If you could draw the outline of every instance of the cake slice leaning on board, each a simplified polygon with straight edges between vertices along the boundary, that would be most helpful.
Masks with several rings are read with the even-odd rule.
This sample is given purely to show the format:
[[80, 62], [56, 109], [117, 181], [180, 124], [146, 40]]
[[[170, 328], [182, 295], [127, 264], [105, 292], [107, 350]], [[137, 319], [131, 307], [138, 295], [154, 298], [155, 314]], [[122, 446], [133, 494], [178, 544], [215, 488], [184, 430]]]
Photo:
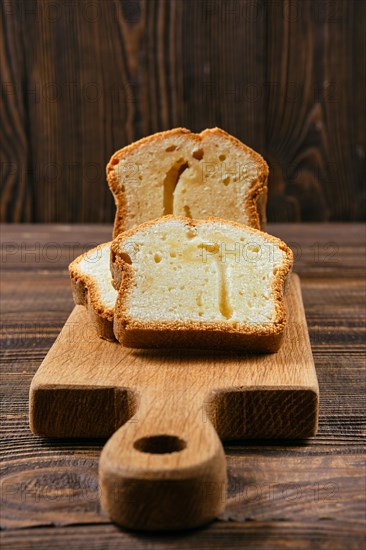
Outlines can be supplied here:
[[277, 238], [238, 223], [212, 217], [206, 220], [193, 220], [183, 217], [167, 216], [143, 224], [118, 236], [111, 244], [111, 269], [115, 288], [119, 290], [114, 313], [114, 335], [124, 346], [139, 348], [174, 348], [219, 349], [269, 353], [279, 350], [286, 324], [284, 293], [293, 262], [293, 254], [287, 245]]
[[100, 245], [77, 257], [69, 266], [69, 271], [71, 282], [73, 298], [76, 305], [83, 305], [87, 307], [90, 321], [95, 325], [98, 335], [103, 338], [109, 340], [115, 340], [113, 329], [113, 325], [114, 309], [117, 296], [117, 292], [112, 285], [112, 278], [110, 268], [110, 251], [111, 241]]

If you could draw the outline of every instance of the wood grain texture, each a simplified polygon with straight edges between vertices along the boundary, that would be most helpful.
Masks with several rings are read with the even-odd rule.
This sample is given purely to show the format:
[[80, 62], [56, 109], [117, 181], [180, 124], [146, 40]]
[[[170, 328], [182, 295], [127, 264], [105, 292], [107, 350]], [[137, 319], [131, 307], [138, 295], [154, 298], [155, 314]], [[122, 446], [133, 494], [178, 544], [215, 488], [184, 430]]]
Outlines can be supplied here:
[[[306, 220], [359, 220], [364, 206], [364, 197], [359, 188], [359, 171], [364, 161], [364, 148], [361, 137], [354, 122], [356, 112], [364, 117], [365, 105], [360, 86], [363, 77], [358, 66], [358, 58], [366, 53], [357, 30], [365, 29], [365, 19], [359, 2], [334, 1], [310, 2], [268, 2], [268, 20], [267, 24], [268, 42], [267, 80], [273, 88], [266, 105], [268, 130], [266, 146], [272, 171], [269, 201], [269, 219], [276, 220]], [[351, 96], [347, 91], [351, 85], [354, 92]], [[352, 138], [344, 138], [352, 135], [355, 139], [351, 145]]]
[[[243, 547], [254, 549], [270, 548], [274, 550], [301, 548], [317, 548], [324, 550], [330, 547], [335, 550], [342, 550], [346, 547], [352, 550], [358, 550], [362, 547], [364, 540], [362, 533], [362, 522], [332, 521], [325, 519], [320, 522], [312, 520], [304, 521], [295, 521], [282, 520], [278, 529], [275, 521], [248, 521], [244, 523], [233, 520], [227, 523], [216, 523], [204, 532], [200, 530], [176, 535], [138, 535], [128, 532], [124, 532], [114, 525], [92, 525], [64, 528], [60, 527], [27, 529], [7, 532], [2, 539], [12, 548], [23, 549], [25, 539], [29, 548], [49, 548], [51, 539], [53, 547], [59, 549], [65, 544], [70, 548], [110, 548], [114, 549], [123, 548], [129, 550], [159, 549], [164, 548], [178, 550], [182, 549], [201, 548], [212, 550], [226, 548], [232, 550]], [[52, 533], [54, 538], [50, 538]]]
[[268, 0], [119, 0], [66, 2], [59, 0], [3, 0], [1, 59], [3, 71], [1, 140], [3, 147], [1, 166], [1, 220], [29, 222], [112, 222], [114, 214], [113, 200], [105, 181], [105, 166], [114, 151], [143, 136], [177, 126], [185, 126], [196, 132], [217, 124], [260, 152], [268, 161], [271, 167], [269, 221], [365, 220], [365, 193], [363, 187], [365, 176], [365, 51], [366, 3], [358, 0], [286, 0], [279, 2]]
[[357, 224], [275, 224], [268, 227], [269, 231], [292, 245], [296, 253], [295, 268], [301, 279], [305, 309], [320, 388], [320, 413], [318, 434], [308, 442], [251, 440], [224, 443], [228, 467], [228, 491], [226, 512], [207, 529], [166, 536], [136, 535], [115, 527], [101, 511], [99, 505], [98, 462], [105, 439], [49, 439], [45, 442], [30, 432], [28, 422], [28, 394], [31, 380], [73, 308], [67, 270], [69, 261], [92, 246], [110, 239], [112, 226], [23, 225], [2, 226], [2, 358], [1, 394], [2, 398], [2, 525], [7, 528], [2, 534], [3, 546], [14, 548], [72, 547], [179, 548], [189, 547], [234, 548], [244, 544], [254, 548], [342, 548], [359, 549], [364, 541], [365, 488], [364, 473], [365, 425], [365, 342], [364, 317], [365, 227]]

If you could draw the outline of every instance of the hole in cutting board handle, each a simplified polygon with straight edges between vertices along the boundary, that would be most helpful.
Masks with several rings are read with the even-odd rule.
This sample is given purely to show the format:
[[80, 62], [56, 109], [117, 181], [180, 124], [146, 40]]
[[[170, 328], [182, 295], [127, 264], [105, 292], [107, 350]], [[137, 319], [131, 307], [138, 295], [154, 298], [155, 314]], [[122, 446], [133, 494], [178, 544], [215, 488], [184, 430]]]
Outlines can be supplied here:
[[153, 436], [149, 436], [143, 437], [135, 441], [133, 446], [137, 450], [141, 452], [153, 454], [165, 454], [175, 452], [179, 452], [185, 449], [187, 445], [185, 441], [176, 436], [168, 435], [157, 435]]

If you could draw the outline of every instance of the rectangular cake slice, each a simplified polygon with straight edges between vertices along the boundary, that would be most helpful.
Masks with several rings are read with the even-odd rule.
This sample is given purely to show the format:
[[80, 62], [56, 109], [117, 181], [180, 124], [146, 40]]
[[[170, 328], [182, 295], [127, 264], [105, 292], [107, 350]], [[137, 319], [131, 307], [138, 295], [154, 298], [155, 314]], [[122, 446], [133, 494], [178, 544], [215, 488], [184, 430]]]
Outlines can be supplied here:
[[293, 263], [292, 251], [281, 241], [270, 235], [235, 222], [214, 218], [206, 220], [192, 220], [184, 217], [167, 216], [141, 225], [122, 234], [113, 241], [111, 247], [111, 266], [114, 287], [119, 290], [114, 317], [114, 334], [122, 344], [129, 347], [146, 348], [171, 347], [233, 349], [254, 352], [275, 352], [280, 346], [286, 323], [286, 314], [283, 296], [285, 285]]

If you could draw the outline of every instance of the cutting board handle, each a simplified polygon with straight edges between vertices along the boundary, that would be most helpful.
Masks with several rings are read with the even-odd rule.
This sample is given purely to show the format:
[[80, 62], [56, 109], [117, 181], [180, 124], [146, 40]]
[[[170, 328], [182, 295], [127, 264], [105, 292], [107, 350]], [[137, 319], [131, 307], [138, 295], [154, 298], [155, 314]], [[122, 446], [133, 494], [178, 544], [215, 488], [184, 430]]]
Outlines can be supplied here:
[[101, 454], [99, 470], [102, 509], [115, 521], [128, 528], [146, 530], [163, 530], [192, 528], [208, 523], [224, 510], [227, 483], [225, 455], [219, 438], [203, 408], [203, 400], [198, 396], [189, 396], [176, 392], [170, 396], [144, 395], [141, 400], [136, 414], [109, 439]]

